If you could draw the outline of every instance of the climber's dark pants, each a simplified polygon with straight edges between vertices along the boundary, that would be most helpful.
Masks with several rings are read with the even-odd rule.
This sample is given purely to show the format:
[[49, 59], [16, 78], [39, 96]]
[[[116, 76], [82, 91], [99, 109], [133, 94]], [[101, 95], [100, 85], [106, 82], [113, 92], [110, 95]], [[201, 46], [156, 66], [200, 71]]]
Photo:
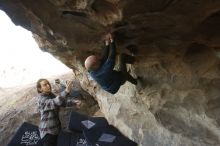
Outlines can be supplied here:
[[57, 135], [47, 134], [43, 137], [42, 142], [43, 140], [43, 146], [56, 146], [57, 144], [57, 138], [58, 136]]
[[119, 67], [119, 71], [122, 77], [122, 83], [120, 84], [123, 84], [127, 81], [131, 82], [131, 83], [136, 85], [137, 84], [137, 80], [132, 77], [127, 71], [126, 63], [127, 64], [133, 64], [135, 60], [135, 59], [134, 57], [123, 53], [124, 54], [122, 54], [119, 56], [120, 58], [119, 62], [120, 60]]

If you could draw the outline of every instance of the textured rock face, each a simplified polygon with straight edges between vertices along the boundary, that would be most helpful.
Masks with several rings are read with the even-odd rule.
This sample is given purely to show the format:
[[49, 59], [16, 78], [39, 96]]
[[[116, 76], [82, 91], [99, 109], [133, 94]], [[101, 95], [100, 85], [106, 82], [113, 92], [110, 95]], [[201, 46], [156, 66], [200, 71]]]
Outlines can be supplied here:
[[[75, 70], [76, 75], [80, 78], [84, 86], [97, 100], [102, 111], [110, 122], [120, 129], [124, 134], [139, 143], [140, 146], [169, 145], [200, 145], [220, 145], [220, 132], [219, 128], [220, 120], [219, 116], [220, 102], [220, 81], [219, 77], [220, 71], [220, 63], [218, 58], [220, 50], [219, 37], [220, 11], [220, 1], [216, 0], [209, 1], [205, 0], [193, 0], [189, 1], [173, 0], [79, 0], [39, 0], [36, 2], [32, 0], [9, 0], [5, 1], [1, 0], [0, 7], [11, 17], [15, 24], [21, 25], [27, 29], [33, 32], [34, 36], [42, 50], [52, 53], [56, 57], [64, 63]], [[88, 55], [99, 52], [101, 43], [100, 39], [109, 29], [115, 33], [117, 42], [118, 52], [126, 52], [124, 47], [131, 44], [135, 45], [139, 51], [137, 55], [137, 62], [133, 65], [128, 67], [133, 76], [142, 76], [145, 84], [144, 89], [138, 93], [135, 86], [127, 82], [114, 96], [100, 89], [98, 85], [88, 77], [82, 66], [83, 61]]]
[[137, 141], [141, 145], [192, 145], [219, 145], [219, 107], [219, 88], [220, 84], [218, 67], [219, 61], [211, 51], [207, 48], [203, 50], [201, 46], [197, 44], [195, 50], [192, 48], [182, 56], [177, 56], [169, 54], [148, 54], [148, 57], [140, 58], [145, 62], [132, 66], [135, 73], [144, 77], [146, 86], [139, 94], [136, 90], [135, 86], [127, 82], [118, 93], [113, 96], [101, 90], [94, 91], [98, 98], [99, 105], [101, 105], [101, 109], [106, 115], [110, 122], [117, 126], [126, 134]]

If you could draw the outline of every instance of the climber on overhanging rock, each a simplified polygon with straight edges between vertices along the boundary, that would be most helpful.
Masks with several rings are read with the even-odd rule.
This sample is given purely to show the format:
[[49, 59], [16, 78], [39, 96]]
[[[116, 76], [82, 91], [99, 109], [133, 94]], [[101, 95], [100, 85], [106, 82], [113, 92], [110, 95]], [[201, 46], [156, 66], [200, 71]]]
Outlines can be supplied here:
[[[38, 108], [40, 112], [41, 115], [39, 127], [40, 135], [41, 138], [43, 143], [43, 146], [55, 146], [57, 145], [57, 141], [58, 135], [61, 129], [61, 126], [59, 116], [59, 107], [63, 105], [63, 103], [67, 102], [66, 99], [67, 95], [69, 94], [72, 89], [73, 83], [73, 81], [69, 81], [66, 83], [66, 87], [65, 89], [60, 95], [56, 96], [51, 92], [51, 85], [47, 79], [39, 79], [36, 86], [37, 88], [38, 96]], [[74, 106], [78, 107], [81, 103], [78, 99], [78, 101], [74, 100], [76, 101], [67, 101], [69, 102], [65, 104], [69, 106]]]
[[105, 42], [105, 48], [103, 49], [103, 53], [101, 57], [97, 55], [92, 55], [86, 58], [85, 62], [85, 66], [87, 70], [88, 70], [91, 77], [99, 84], [100, 84], [103, 89], [112, 94], [114, 94], [119, 90], [120, 86], [124, 84], [127, 80], [133, 84], [137, 85], [138, 80], [132, 77], [127, 71], [126, 65], [127, 63], [132, 64], [134, 63], [135, 59], [134, 57], [126, 54], [120, 54], [120, 60], [119, 71], [114, 70], [116, 55], [116, 48], [114, 40], [111, 33], [110, 35], [110, 33], [106, 35]]

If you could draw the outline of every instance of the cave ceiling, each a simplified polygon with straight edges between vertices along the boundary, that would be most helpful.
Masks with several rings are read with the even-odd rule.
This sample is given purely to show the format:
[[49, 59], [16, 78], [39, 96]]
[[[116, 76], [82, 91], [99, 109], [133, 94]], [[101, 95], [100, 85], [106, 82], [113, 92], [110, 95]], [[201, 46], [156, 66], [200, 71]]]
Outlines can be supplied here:
[[219, 51], [220, 46], [219, 42], [220, 6], [220, 0], [214, 0], [210, 1], [204, 0], [119, 0], [40, 0], [36, 1], [32, 0], [0, 0], [0, 9], [6, 12], [15, 24], [23, 27], [32, 32], [35, 39], [42, 50], [52, 54], [68, 66], [74, 69], [77, 60], [80, 65], [87, 55], [99, 52], [103, 42], [103, 35], [110, 31], [114, 33], [118, 48], [118, 52], [123, 52], [125, 47], [132, 44], [139, 50], [141, 56], [151, 52], [156, 52], [184, 54], [189, 49], [192, 44], [201, 44], [215, 51]]

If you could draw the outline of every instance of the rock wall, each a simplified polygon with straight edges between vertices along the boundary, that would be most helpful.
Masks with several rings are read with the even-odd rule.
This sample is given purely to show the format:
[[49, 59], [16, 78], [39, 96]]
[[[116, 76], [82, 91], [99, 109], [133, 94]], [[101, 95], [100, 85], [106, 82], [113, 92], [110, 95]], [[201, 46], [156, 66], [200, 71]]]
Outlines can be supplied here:
[[[209, 1], [205, 0], [193, 0], [189, 1], [173, 0], [72, 0], [38, 0], [37, 2], [32, 0], [8, 0], [6, 1], [0, 0], [0, 7], [11, 17], [15, 24], [20, 25], [33, 32], [34, 37], [43, 51], [49, 52], [73, 69], [76, 75], [80, 80], [85, 90], [89, 91], [95, 98], [98, 102], [101, 109], [110, 123], [116, 126], [127, 136], [139, 143], [140, 146], [147, 146], [168, 145], [172, 146], [181, 145], [185, 146], [194, 145], [220, 145], [219, 114], [220, 102], [220, 77], [219, 79], [220, 69], [219, 55], [220, 49], [219, 39], [220, 9], [220, 1], [216, 0]], [[144, 79], [144, 87], [139, 93], [135, 86], [127, 82], [121, 88], [117, 94], [112, 95], [100, 89], [98, 85], [88, 77], [86, 72], [82, 65], [84, 60], [88, 55], [100, 52], [102, 43], [101, 38], [107, 31], [112, 31], [115, 35], [118, 48], [118, 53], [126, 52], [125, 47], [131, 44], [138, 49], [135, 65], [128, 65], [129, 72], [135, 77], [140, 76]]]
[[155, 52], [153, 53], [148, 52], [146, 56], [138, 57], [140, 61], [129, 67], [131, 74], [137, 75], [144, 78], [144, 84], [143, 89], [139, 92], [137, 91], [135, 86], [128, 82], [120, 89], [118, 93], [113, 96], [100, 89], [93, 80], [83, 80], [85, 87], [92, 86], [89, 90], [92, 91], [97, 98], [101, 109], [109, 121], [129, 137], [138, 142], [140, 146], [169, 145], [182, 145], [186, 146], [193, 145], [219, 145], [220, 132], [219, 127], [219, 107], [220, 109], [219, 98], [220, 93], [219, 89], [220, 85], [219, 74], [219, 60], [214, 53], [200, 44], [193, 44], [188, 51], [181, 55], [175, 53], [171, 54]]

